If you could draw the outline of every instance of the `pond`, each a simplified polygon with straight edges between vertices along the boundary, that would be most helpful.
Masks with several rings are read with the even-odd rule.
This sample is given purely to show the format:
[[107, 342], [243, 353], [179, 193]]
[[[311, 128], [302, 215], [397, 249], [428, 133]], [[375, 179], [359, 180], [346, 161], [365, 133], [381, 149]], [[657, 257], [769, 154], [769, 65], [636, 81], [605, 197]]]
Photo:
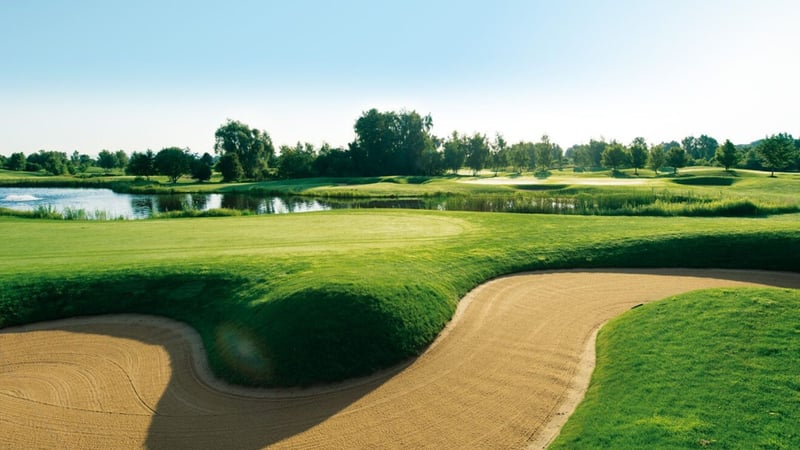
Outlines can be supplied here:
[[[234, 209], [259, 214], [272, 214], [295, 213], [350, 208], [402, 208], [421, 209], [428, 208], [426, 201], [414, 199], [395, 199], [327, 200], [304, 197], [282, 197], [240, 193], [184, 194], [160, 194], [156, 195], [116, 193], [108, 189], [56, 188], [0, 188], [0, 208], [28, 211], [33, 211], [42, 208], [52, 209], [62, 214], [81, 211], [89, 218], [118, 219], [116, 218], [135, 219], [149, 218], [156, 214], [173, 211], [197, 210], [202, 211], [221, 208]], [[436, 201], [432, 207], [436, 209]]]

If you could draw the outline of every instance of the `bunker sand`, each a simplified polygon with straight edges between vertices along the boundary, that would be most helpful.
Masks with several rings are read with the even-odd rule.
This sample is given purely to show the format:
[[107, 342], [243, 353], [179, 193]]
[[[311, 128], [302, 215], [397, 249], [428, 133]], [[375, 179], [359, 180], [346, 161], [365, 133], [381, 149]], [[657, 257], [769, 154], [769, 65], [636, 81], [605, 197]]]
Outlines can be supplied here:
[[495, 279], [475, 289], [462, 300], [455, 317], [432, 346], [418, 358], [373, 376], [334, 385], [307, 389], [259, 390], [229, 386], [210, 377], [196, 332], [183, 325], [163, 319], [131, 315], [72, 319], [0, 330], [0, 448], [127, 448], [144, 446], [154, 448], [368, 447], [489, 448], [541, 448], [551, 441], [584, 394], [594, 362], [594, 333], [604, 322], [636, 305], [699, 288], [760, 285], [800, 288], [800, 274], [719, 270], [628, 270], [624, 271], [571, 271], [522, 274]]

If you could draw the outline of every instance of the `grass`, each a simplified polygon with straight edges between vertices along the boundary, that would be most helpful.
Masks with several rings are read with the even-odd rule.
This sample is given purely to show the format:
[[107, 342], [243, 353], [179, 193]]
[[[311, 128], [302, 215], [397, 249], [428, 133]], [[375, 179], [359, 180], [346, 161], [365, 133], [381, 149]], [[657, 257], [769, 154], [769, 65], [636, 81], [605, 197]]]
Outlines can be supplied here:
[[[555, 171], [544, 180], [527, 177], [496, 178], [489, 176], [402, 177], [396, 176], [361, 178], [316, 178], [245, 183], [194, 183], [187, 181], [171, 184], [157, 177], [150, 181], [119, 176], [84, 179], [65, 177], [51, 177], [29, 176], [15, 179], [0, 177], [0, 186], [106, 187], [119, 192], [147, 194], [180, 193], [240, 192], [267, 195], [319, 197], [332, 201], [399, 199], [418, 199], [423, 202], [444, 202], [447, 207], [478, 211], [499, 211], [557, 214], [608, 215], [693, 216], [759, 216], [800, 212], [800, 198], [796, 195], [800, 174], [783, 174], [775, 180], [760, 172], [744, 171], [729, 172], [712, 168], [690, 168], [676, 177], [647, 175], [636, 177], [627, 171], [622, 172], [621, 180], [642, 183], [633, 185], [614, 185], [615, 180], [603, 171], [577, 174]], [[191, 212], [174, 216], [196, 216]], [[496, 180], [503, 180], [506, 184], [496, 184]]]
[[[734, 267], [800, 271], [800, 215], [793, 214], [757, 219], [566, 216], [394, 210], [350, 210], [290, 215], [227, 217], [111, 222], [44, 220], [0, 217], [0, 232], [4, 237], [4, 258], [0, 259], [0, 327], [62, 317], [120, 312], [136, 312], [162, 315], [189, 323], [201, 333], [215, 374], [231, 382], [254, 385], [301, 385], [365, 374], [420, 353], [451, 317], [459, 298], [476, 285], [495, 276], [527, 270], [584, 267]], [[248, 339], [248, 355], [237, 352], [239, 340]]]
[[635, 309], [609, 322], [598, 334], [597, 367], [585, 398], [550, 448], [752, 448], [800, 448], [800, 380], [796, 371], [800, 364], [800, 290], [741, 288], [701, 291], [683, 295]]

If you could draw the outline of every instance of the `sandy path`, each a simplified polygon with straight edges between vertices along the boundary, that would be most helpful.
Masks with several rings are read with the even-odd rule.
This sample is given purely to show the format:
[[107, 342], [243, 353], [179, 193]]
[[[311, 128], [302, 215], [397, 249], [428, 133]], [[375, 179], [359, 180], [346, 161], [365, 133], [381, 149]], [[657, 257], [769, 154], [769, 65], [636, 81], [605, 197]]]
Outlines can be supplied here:
[[593, 365], [593, 335], [602, 323], [636, 305], [694, 289], [752, 283], [800, 288], [800, 274], [730, 271], [663, 270], [614, 272], [576, 271], [526, 274], [500, 278], [480, 286], [462, 301], [455, 320], [424, 354], [409, 363], [373, 377], [313, 390], [258, 391], [230, 388], [208, 379], [201, 360], [192, 357], [198, 348], [194, 332], [173, 322], [144, 316], [118, 316], [60, 321], [0, 331], [0, 448], [118, 448], [141, 447], [171, 448], [352, 447], [505, 448], [542, 447], [553, 437], [581, 397]]

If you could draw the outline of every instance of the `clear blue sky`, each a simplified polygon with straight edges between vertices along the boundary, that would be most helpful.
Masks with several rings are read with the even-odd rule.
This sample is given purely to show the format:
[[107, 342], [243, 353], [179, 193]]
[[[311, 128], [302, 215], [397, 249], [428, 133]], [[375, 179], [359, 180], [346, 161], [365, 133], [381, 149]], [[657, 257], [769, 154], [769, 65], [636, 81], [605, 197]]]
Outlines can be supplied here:
[[780, 131], [800, 136], [800, 2], [793, 0], [484, 1], [234, 1], [112, 1], [9, 0], [0, 3], [0, 154], [43, 149], [96, 154], [102, 149], [136, 151], [180, 145], [198, 153], [212, 150], [214, 130], [229, 117], [269, 132], [276, 145], [305, 141], [343, 146], [353, 139], [353, 122], [367, 108], [415, 110], [433, 116], [435, 135], [459, 132], [503, 133], [508, 141], [537, 140], [544, 132], [563, 147], [601, 137], [627, 142], [640, 135], [652, 143], [703, 134], [743, 144]]

